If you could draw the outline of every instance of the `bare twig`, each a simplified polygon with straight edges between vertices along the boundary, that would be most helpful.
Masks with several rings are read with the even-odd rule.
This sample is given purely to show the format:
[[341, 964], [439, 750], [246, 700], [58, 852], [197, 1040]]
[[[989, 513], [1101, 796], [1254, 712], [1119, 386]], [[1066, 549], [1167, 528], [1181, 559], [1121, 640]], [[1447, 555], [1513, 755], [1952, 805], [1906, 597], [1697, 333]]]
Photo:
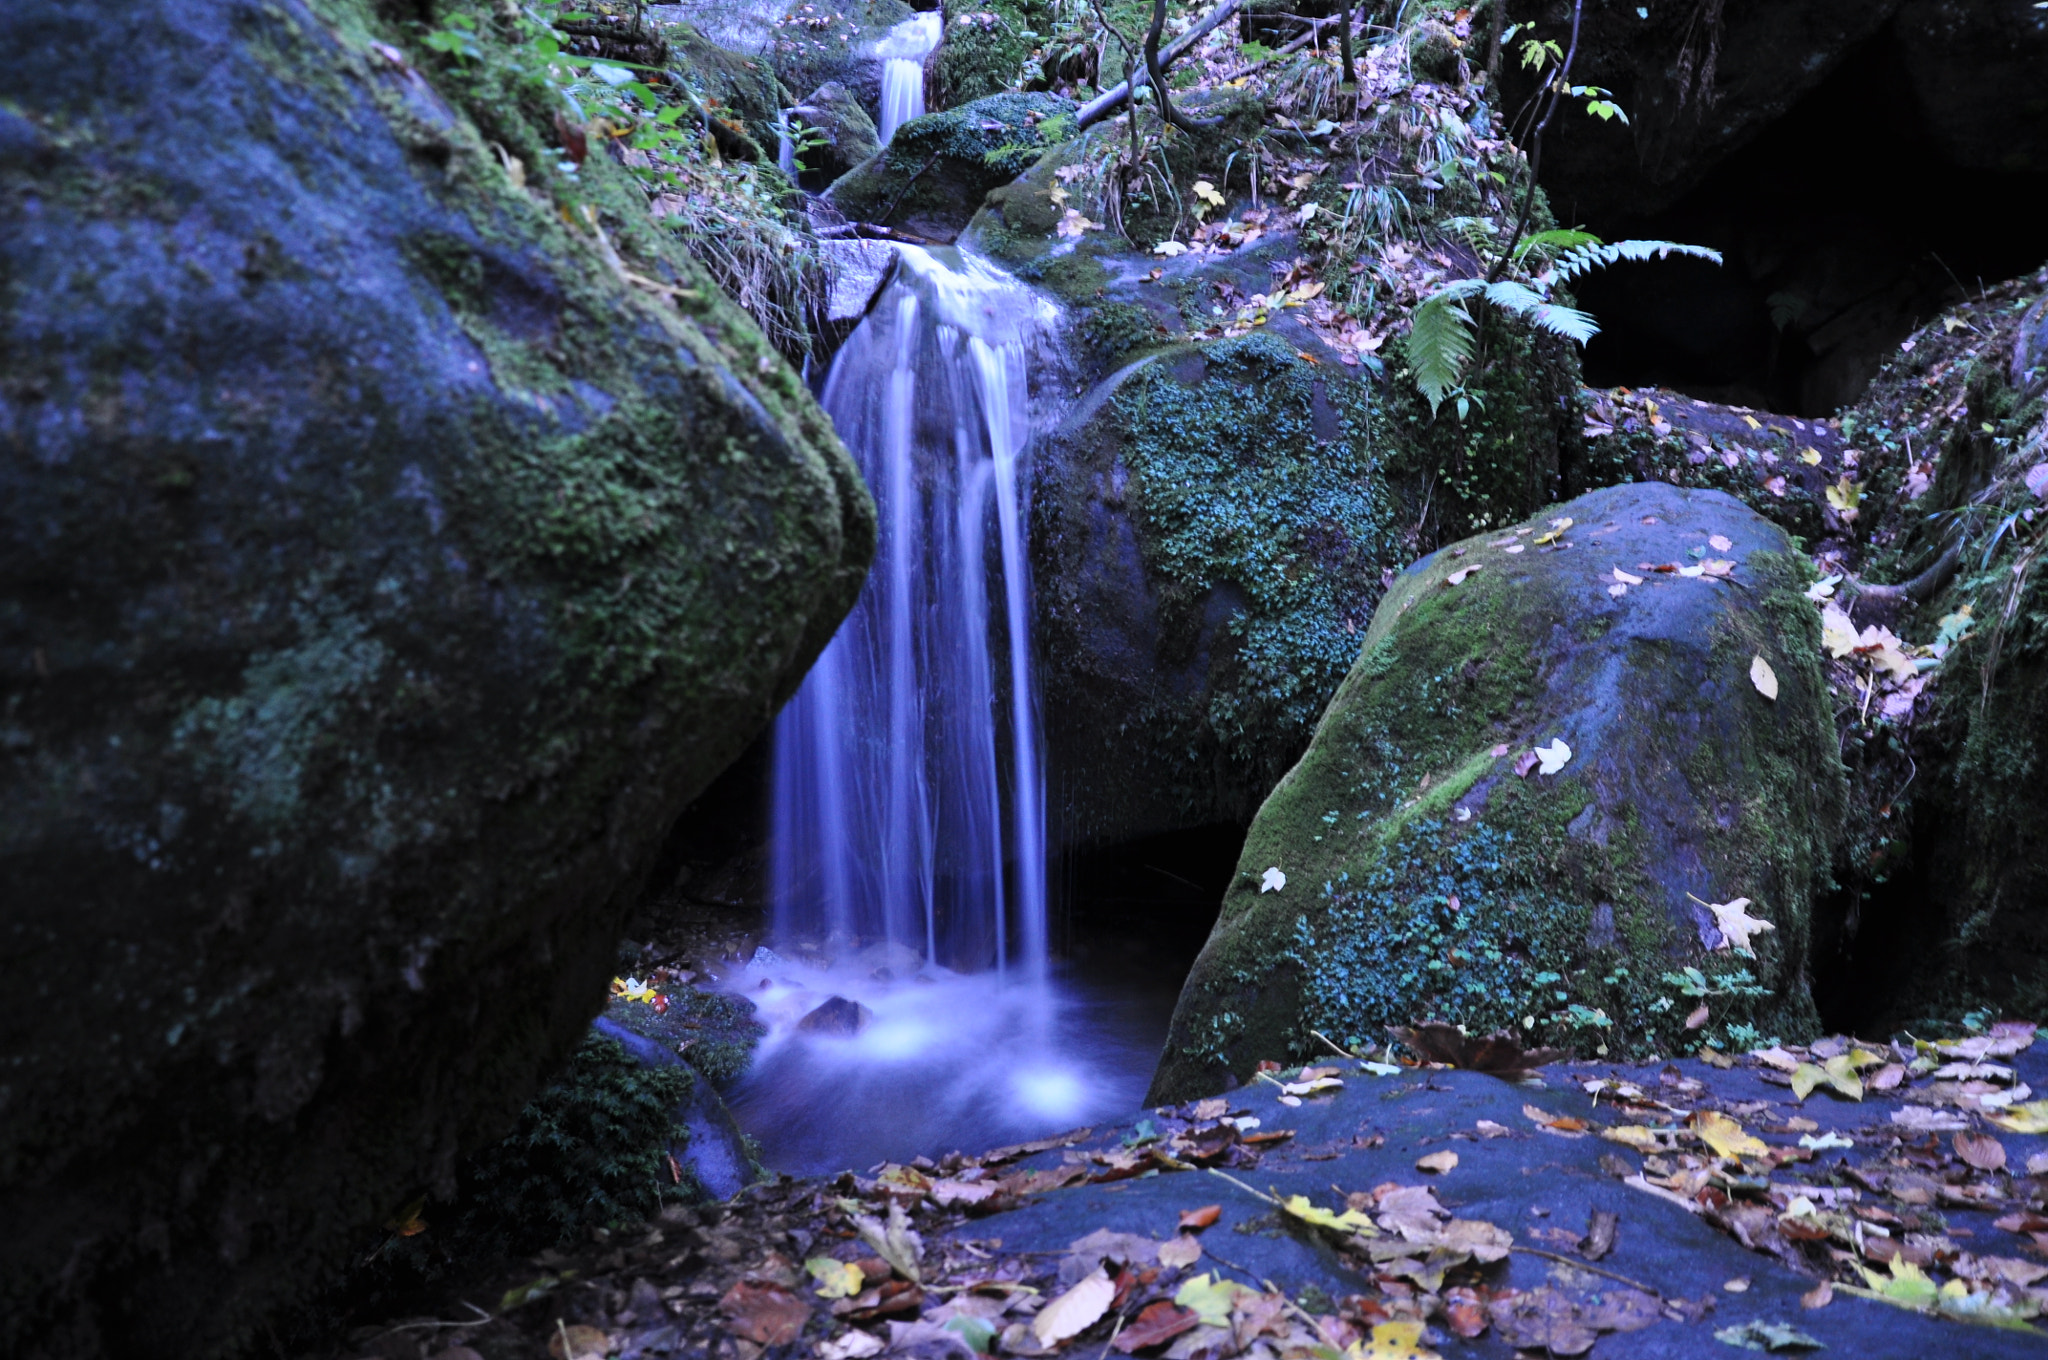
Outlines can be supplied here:
[[1511, 1245], [1510, 1250], [1517, 1253], [1531, 1255], [1599, 1275], [1639, 1290], [1662, 1301], [1666, 1296], [1653, 1287], [1620, 1274], [1603, 1269], [1584, 1260], [1521, 1245]]
[[1515, 249], [1526, 229], [1531, 214], [1540, 166], [1544, 133], [1569, 88], [1570, 71], [1578, 48], [1584, 0], [1574, 0], [1570, 42], [1562, 62], [1549, 89], [1550, 98], [1531, 136], [1528, 155], [1528, 181], [1514, 229], [1501, 255], [1486, 276], [1489, 283], [1497, 281], [1510, 263]]

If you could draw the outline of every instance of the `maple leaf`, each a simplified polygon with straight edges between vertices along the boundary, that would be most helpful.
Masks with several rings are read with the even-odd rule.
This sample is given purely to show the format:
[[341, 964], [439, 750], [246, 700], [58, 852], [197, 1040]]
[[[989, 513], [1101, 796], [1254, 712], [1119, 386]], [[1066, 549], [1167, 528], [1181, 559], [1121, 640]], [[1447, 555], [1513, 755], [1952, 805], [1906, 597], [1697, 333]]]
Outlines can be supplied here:
[[1726, 903], [1710, 903], [1706, 904], [1714, 916], [1716, 925], [1724, 940], [1724, 946], [1738, 951], [1749, 952], [1751, 935], [1776, 929], [1774, 923], [1750, 916], [1745, 912], [1751, 900], [1743, 896]]

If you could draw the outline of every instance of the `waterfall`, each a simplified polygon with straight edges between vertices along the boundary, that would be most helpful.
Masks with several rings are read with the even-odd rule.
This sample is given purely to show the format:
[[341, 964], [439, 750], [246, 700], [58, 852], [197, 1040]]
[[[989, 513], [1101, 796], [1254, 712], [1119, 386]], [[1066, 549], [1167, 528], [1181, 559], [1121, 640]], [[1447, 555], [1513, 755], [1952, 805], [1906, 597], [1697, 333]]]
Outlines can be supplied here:
[[885, 146], [902, 124], [924, 113], [924, 62], [942, 38], [943, 13], [933, 11], [919, 14], [894, 26], [875, 47], [875, 55], [883, 60], [879, 137]]
[[880, 513], [877, 557], [867, 590], [777, 723], [771, 875], [777, 937], [890, 942], [962, 971], [991, 967], [1027, 983], [1043, 983], [1047, 967], [1044, 795], [1031, 660], [1028, 492], [1023, 466], [1031, 433], [1030, 369], [1047, 349], [1057, 312], [1050, 303], [978, 259], [902, 247], [894, 279], [834, 360], [822, 403], [864, 469]]
[[777, 153], [777, 165], [793, 185], [796, 181], [798, 172], [796, 161], [795, 144], [790, 132], [789, 120], [791, 110], [779, 108], [776, 113]]

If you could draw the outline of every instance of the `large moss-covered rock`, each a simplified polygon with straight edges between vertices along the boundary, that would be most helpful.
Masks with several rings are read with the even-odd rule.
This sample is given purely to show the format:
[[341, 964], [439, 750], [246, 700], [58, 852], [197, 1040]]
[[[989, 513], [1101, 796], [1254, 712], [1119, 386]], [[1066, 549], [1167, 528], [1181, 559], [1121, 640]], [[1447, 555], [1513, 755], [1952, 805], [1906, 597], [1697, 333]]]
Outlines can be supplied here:
[[1047, 143], [1041, 125], [1076, 106], [1055, 95], [1013, 93], [994, 96], [911, 120], [898, 129], [886, 149], [833, 184], [827, 196], [835, 208], [854, 221], [903, 227], [933, 240], [952, 241], [979, 209], [986, 194], [1034, 165]]
[[256, 1345], [280, 1310], [416, 1194], [449, 1191], [462, 1153], [494, 1136], [572, 1049], [603, 1000], [622, 912], [673, 817], [770, 717], [855, 597], [872, 545], [872, 509], [856, 471], [794, 374], [646, 216], [644, 194], [602, 153], [568, 175], [545, 87], [510, 81], [498, 10], [477, 10], [483, 57], [458, 67], [351, 2], [25, 0], [10, 7], [0, 50], [0, 704], [0, 876], [7, 898], [0, 980], [0, 1353], [67, 1356], [223, 1354]]
[[792, 124], [801, 135], [798, 151], [801, 181], [805, 183], [829, 184], [880, 152], [881, 146], [876, 125], [847, 86], [837, 81], [825, 83], [789, 112]]
[[[1261, 1058], [1311, 1050], [1311, 1029], [1348, 1043], [1379, 1040], [1384, 1025], [1426, 1018], [1509, 1028], [1590, 1051], [1643, 1052], [1674, 1041], [1699, 989], [1710, 996], [1712, 1039], [1800, 1033], [1814, 1022], [1805, 973], [1810, 915], [1842, 816], [1843, 779], [1817, 654], [1818, 617], [1801, 592], [1811, 572], [1777, 528], [1723, 493], [1645, 484], [1596, 491], [1505, 533], [1470, 539], [1416, 562], [1382, 599], [1359, 656], [1302, 758], [1260, 808], [1213, 934], [1185, 985], [1148, 1104], [1214, 1090]], [[1728, 953], [1708, 905], [1741, 897], [1777, 929], [1753, 937], [1754, 959]], [[1562, 739], [1572, 754], [1556, 773], [1515, 773], [1527, 751]], [[1645, 572], [1640, 564], [1695, 564], [1734, 562], [1729, 580]], [[1751, 681], [1757, 656], [1775, 676], [1775, 699]], [[1687, 965], [1701, 970], [1700, 984], [1665, 979]], [[1614, 594], [1615, 567], [1644, 579]], [[1557, 543], [1537, 543], [1563, 519], [1572, 521]]]

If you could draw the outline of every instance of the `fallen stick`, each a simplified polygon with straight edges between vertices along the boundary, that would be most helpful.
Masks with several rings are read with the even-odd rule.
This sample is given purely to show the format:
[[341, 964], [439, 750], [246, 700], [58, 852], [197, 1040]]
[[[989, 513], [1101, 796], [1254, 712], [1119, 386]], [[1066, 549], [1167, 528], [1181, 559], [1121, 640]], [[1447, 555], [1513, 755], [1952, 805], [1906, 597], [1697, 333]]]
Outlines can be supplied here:
[[[1162, 72], [1183, 56], [1210, 32], [1238, 12], [1243, 0], [1222, 0], [1215, 8], [1192, 28], [1162, 51], [1159, 59]], [[1075, 115], [1075, 131], [1083, 130], [1100, 120], [1130, 98], [1135, 88], [1142, 88], [1148, 81], [1147, 73], [1141, 68], [1124, 81], [1085, 104]]]

